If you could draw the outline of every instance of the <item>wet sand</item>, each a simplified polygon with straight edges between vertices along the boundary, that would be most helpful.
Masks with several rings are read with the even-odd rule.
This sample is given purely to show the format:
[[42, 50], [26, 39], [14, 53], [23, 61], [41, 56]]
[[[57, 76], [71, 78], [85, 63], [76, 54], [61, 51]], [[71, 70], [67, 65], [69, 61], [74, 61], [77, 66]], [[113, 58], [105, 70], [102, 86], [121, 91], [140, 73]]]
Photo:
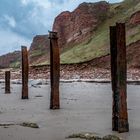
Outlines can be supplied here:
[[29, 100], [21, 100], [21, 85], [13, 84], [11, 85], [12, 89], [11, 88], [12, 93], [8, 95], [4, 95], [4, 85], [0, 83], [0, 124], [7, 124], [11, 123], [14, 124], [18, 124], [24, 122], [33, 122], [38, 124], [40, 128], [38, 129], [29, 128], [17, 125], [12, 126], [8, 126], [8, 128], [0, 127], [0, 140], [65, 140], [65, 136], [66, 137], [74, 133], [87, 132], [93, 132], [98, 134], [102, 136], [109, 134], [115, 134], [122, 137], [125, 140], [139, 140], [140, 138], [140, 91], [140, 85], [128, 85], [128, 109], [129, 117], [130, 133], [119, 134], [111, 131], [112, 95], [111, 88], [110, 84], [100, 84], [80, 82], [74, 82], [72, 83], [60, 83], [61, 106], [61, 110], [49, 110], [50, 85], [43, 85], [29, 86]]

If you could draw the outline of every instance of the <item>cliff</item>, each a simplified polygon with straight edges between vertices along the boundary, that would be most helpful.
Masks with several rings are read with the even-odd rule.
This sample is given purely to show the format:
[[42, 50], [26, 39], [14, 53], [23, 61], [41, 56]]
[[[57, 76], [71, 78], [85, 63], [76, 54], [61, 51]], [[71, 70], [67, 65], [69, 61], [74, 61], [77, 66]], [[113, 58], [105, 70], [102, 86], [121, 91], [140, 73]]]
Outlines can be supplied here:
[[50, 52], [49, 46], [49, 42], [48, 35], [38, 35], [34, 37], [33, 40], [33, 41], [30, 47], [29, 52], [29, 56], [30, 64], [33, 65], [39, 64], [42, 63], [43, 65], [43, 62], [49, 59], [49, 50]]
[[[78, 6], [73, 12], [65, 11], [61, 13], [54, 19], [53, 30], [58, 32], [58, 36], [59, 38], [58, 42], [61, 50], [61, 63], [64, 64], [80, 63], [92, 60], [93, 59], [104, 56], [109, 54], [109, 26], [113, 25], [117, 22], [126, 22], [126, 31], [127, 45], [129, 45], [140, 40], [140, 28], [139, 24], [140, 8], [140, 4], [139, 0], [134, 1], [130, 0], [125, 0], [124, 2], [112, 4], [103, 1], [94, 3], [83, 3]], [[48, 55], [49, 48], [47, 43], [48, 52], [47, 50], [46, 56], [44, 55], [40, 56], [35, 59], [32, 56], [31, 61], [32, 62], [36, 62], [33, 64], [37, 65], [48, 64], [49, 62], [49, 53]], [[37, 40], [33, 40], [33, 42], [37, 42]], [[36, 49], [36, 47], [32, 47], [32, 44], [31, 47], [32, 48]]]
[[21, 56], [21, 52], [20, 51], [16, 51], [11, 53], [10, 53], [0, 56], [0, 68], [17, 67], [21, 66], [20, 65]]
[[109, 5], [107, 2], [101, 1], [103, 2], [91, 3], [85, 3], [85, 2], [81, 4], [72, 12], [67, 11], [63, 12], [55, 18], [53, 26], [53, 31], [54, 31], [58, 32], [59, 42], [59, 46], [62, 47], [77, 44], [85, 40], [91, 36], [99, 25], [107, 18], [107, 15], [109, 11]]
[[[130, 46], [127, 52], [133, 56], [133, 61], [129, 61], [129, 66], [134, 66], [130, 63], [134, 63], [136, 61], [136, 57], [139, 53], [135, 46], [137, 43], [137, 48], [140, 47], [140, 2], [139, 0], [124, 0], [123, 2], [112, 4], [110, 4], [104, 1], [93, 3], [83, 3], [78, 6], [73, 12], [65, 11], [59, 14], [54, 20], [53, 26], [52, 30], [58, 32], [59, 41], [58, 39], [59, 46], [61, 50], [61, 64], [71, 64], [87, 62], [99, 58], [104, 58], [104, 56], [108, 56], [110, 54], [109, 35], [109, 26], [115, 25], [116, 22], [126, 22], [126, 40], [127, 46]], [[38, 35], [33, 38], [33, 40], [29, 50], [30, 65], [44, 65], [49, 64], [49, 42], [48, 35]], [[104, 65], [103, 66], [107, 67], [109, 59], [105, 59], [104, 63], [101, 62], [98, 66]], [[137, 57], [137, 62], [139, 62], [139, 57]], [[11, 63], [17, 64], [17, 61]], [[3, 67], [3, 63], [2, 59], [1, 61]], [[139, 63], [135, 63], [136, 65]]]

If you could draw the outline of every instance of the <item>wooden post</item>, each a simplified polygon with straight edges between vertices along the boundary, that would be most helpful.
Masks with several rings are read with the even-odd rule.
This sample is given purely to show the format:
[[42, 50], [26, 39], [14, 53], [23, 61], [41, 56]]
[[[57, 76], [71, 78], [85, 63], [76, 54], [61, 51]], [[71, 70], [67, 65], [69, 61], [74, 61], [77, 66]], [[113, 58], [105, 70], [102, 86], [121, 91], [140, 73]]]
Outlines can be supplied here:
[[118, 114], [119, 116], [118, 111], [118, 95], [119, 95], [117, 91], [117, 46], [116, 42], [117, 44], [116, 31], [116, 26], [110, 26], [110, 44], [111, 60], [111, 75], [112, 87], [113, 97], [112, 95], [113, 100], [112, 109], [112, 130], [114, 131], [118, 131]]
[[5, 92], [6, 94], [10, 93], [10, 71], [6, 71], [5, 74]]
[[57, 33], [55, 32], [51, 32], [49, 33], [50, 45], [50, 72], [51, 88], [50, 104], [50, 109], [58, 109], [60, 108], [59, 93], [59, 86], [60, 70], [60, 58], [59, 53], [58, 40]]
[[29, 69], [28, 58], [28, 54], [27, 47], [23, 46], [21, 47], [22, 51], [22, 99], [28, 99], [28, 73]]
[[117, 71], [118, 77], [117, 84], [117, 88], [119, 95], [119, 103], [118, 101], [119, 112], [118, 129], [118, 130], [120, 133], [124, 132], [128, 132], [129, 130], [128, 118], [127, 107], [127, 86], [126, 82], [127, 78], [127, 73], [126, 50], [126, 46], [125, 29], [125, 24], [123, 23], [117, 23], [116, 26], [117, 42]]

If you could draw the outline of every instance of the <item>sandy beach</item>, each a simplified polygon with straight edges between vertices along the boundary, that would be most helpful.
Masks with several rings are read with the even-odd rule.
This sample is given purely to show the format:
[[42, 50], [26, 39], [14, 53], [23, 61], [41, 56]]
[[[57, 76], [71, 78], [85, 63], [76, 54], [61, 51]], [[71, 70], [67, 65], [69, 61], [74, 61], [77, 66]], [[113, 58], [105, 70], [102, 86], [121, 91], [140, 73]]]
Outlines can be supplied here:
[[[11, 87], [12, 94], [4, 94], [4, 85], [2, 82], [0, 85], [0, 124], [16, 124], [7, 127], [1, 126], [0, 129], [0, 140], [64, 140], [70, 135], [74, 133], [88, 132], [92, 132], [102, 136], [109, 134], [113, 134], [117, 135], [121, 137], [125, 140], [140, 140], [140, 119], [139, 121], [140, 113], [140, 95], [139, 93], [140, 89], [140, 85], [128, 85], [128, 110], [129, 118], [130, 132], [128, 133], [119, 134], [111, 130], [112, 99], [112, 95], [111, 88], [110, 84], [101, 84], [82, 82], [74, 82], [70, 83], [60, 83], [60, 88], [61, 110], [50, 110], [49, 108], [50, 84], [44, 85], [29, 85], [29, 100], [21, 100], [21, 84], [12, 84]], [[30, 122], [35, 123], [39, 125], [39, 129], [25, 127], [17, 125], [24, 122]]]

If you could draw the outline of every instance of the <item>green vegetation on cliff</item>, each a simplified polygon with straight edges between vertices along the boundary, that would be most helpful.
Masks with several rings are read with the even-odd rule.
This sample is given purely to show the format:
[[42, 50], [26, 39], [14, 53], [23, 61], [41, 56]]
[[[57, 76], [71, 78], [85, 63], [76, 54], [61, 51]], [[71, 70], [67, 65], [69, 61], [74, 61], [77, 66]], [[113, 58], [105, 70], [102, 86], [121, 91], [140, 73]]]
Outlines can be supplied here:
[[[62, 23], [62, 28], [57, 22], [57, 26], [61, 32], [61, 30], [64, 31], [63, 27], [65, 28], [66, 32], [61, 36], [58, 37], [62, 39], [60, 41], [59, 39], [59, 44], [61, 48], [61, 64], [69, 64], [86, 62], [95, 58], [99, 58], [106, 55], [110, 54], [109, 35], [109, 26], [112, 26], [116, 24], [116, 22], [125, 22], [126, 24], [126, 41], [127, 45], [134, 47], [131, 44], [140, 40], [140, 20], [139, 21], [140, 13], [140, 1], [138, 0], [124, 0], [124, 1], [120, 3], [110, 4], [106, 3], [108, 2], [101, 2], [94, 10], [92, 9], [94, 4], [92, 3], [83, 3], [81, 8], [77, 7], [76, 11], [81, 11], [77, 13], [78, 17], [78, 20], [76, 21], [77, 17], [74, 17], [75, 14], [72, 12], [70, 17], [72, 17], [76, 19], [71, 19], [66, 16], [69, 16], [70, 12], [63, 12], [63, 14], [58, 15], [62, 17], [58, 21]], [[49, 50], [50, 52], [48, 35], [38, 35], [34, 37], [34, 38], [29, 51], [30, 65], [45, 65], [49, 64], [49, 55], [50, 57]], [[21, 57], [20, 53], [18, 51], [18, 55], [12, 54], [11, 53], [0, 57], [0, 67], [19, 67], [21, 63], [19, 58]], [[104, 3], [107, 7], [106, 13], [101, 14], [101, 8], [105, 9], [104, 8], [104, 6], [100, 4]], [[135, 22], [135, 20], [132, 16], [136, 14], [137, 13], [138, 13], [137, 18], [139, 19], [136, 19], [139, 23], [137, 24], [131, 22]], [[93, 24], [89, 24], [87, 29], [86, 19], [88, 15], [90, 17], [88, 22], [92, 22]], [[89, 35], [81, 37], [82, 31], [84, 32], [88, 31]], [[78, 29], [75, 33], [72, 26], [76, 26], [76, 29]], [[100, 22], [96, 23], [97, 19], [94, 17], [98, 17]], [[63, 44], [62, 40], [65, 40], [64, 44], [66, 45], [62, 46], [60, 44]], [[134, 52], [132, 55], [133, 57], [135, 53], [134, 50], [130, 49], [128, 49]], [[68, 23], [72, 20], [77, 22], [74, 22]], [[84, 27], [82, 26], [78, 26], [79, 24], [83, 25], [84, 23]], [[92, 30], [92, 31], [87, 30], [91, 27]], [[68, 43], [70, 39], [73, 42]], [[90, 12], [88, 14], [88, 8]], [[67, 30], [71, 28], [71, 31]], [[66, 34], [68, 37], [70, 38], [66, 38]], [[93, 14], [95, 16], [90, 16]], [[93, 21], [95, 21], [95, 26], [94, 23]], [[80, 33], [78, 32], [80, 29]], [[65, 23], [63, 22], [68, 21]], [[93, 25], [93, 28], [91, 26]], [[80, 13], [81, 15], [78, 14]]]
[[136, 12], [140, 10], [140, 2], [137, 0], [136, 1], [132, 0], [125, 0], [125, 1], [121, 3], [111, 4], [110, 6], [110, 10], [106, 19], [103, 23], [99, 25], [97, 29], [91, 38], [91, 39], [88, 40], [72, 47], [68, 47], [68, 49], [61, 54], [61, 63], [66, 63], [64, 64], [73, 63], [78, 63], [83, 62], [99, 57], [109, 54], [109, 26], [115, 25], [116, 22], [126, 22], [127, 40], [127, 45], [128, 45], [139, 40], [140, 40], [140, 25], [130, 26], [130, 23], [129, 23], [131, 15]]

